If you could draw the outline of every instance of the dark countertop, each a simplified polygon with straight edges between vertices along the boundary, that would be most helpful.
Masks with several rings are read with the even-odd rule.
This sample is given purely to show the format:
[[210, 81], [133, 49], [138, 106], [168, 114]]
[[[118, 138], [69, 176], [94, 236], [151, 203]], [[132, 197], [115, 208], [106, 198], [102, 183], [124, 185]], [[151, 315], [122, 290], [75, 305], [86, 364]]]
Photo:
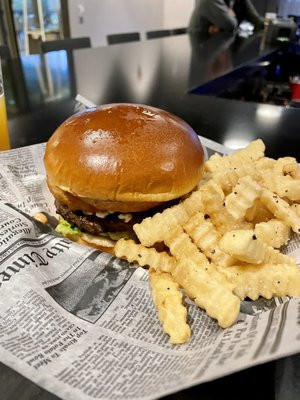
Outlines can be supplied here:
[[[300, 159], [299, 138], [300, 110], [289, 108], [237, 101], [191, 94], [190, 90], [270, 52], [275, 49], [263, 47], [259, 35], [245, 39], [219, 34], [211, 38], [191, 38], [185, 35], [100, 48], [79, 50], [69, 54], [63, 51], [46, 55], [35, 55], [7, 62], [3, 64], [12, 148], [46, 141], [61, 122], [73, 113], [75, 94], [80, 93], [96, 104], [116, 102], [131, 102], [144, 103], [168, 110], [182, 117], [201, 135], [235, 148], [243, 146], [250, 141], [260, 136], [267, 144], [267, 155], [275, 157], [290, 155]], [[254, 397], [281, 400], [295, 400], [300, 398], [299, 383], [296, 379], [299, 374], [299, 355], [259, 366], [169, 396], [165, 399], [215, 399], [229, 396], [233, 399], [249, 399]], [[0, 363], [1, 400], [52, 400], [58, 399]]]

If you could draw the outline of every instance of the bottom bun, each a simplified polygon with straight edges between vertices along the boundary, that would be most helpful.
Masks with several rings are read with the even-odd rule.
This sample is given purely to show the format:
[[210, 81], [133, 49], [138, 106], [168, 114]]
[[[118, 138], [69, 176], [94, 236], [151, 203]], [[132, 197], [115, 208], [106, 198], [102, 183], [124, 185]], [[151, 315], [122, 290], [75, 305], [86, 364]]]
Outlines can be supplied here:
[[113, 248], [116, 242], [113, 240], [109, 238], [102, 236], [98, 236], [86, 233], [82, 233], [80, 236], [80, 239], [84, 240], [83, 241], [88, 243], [92, 245], [93, 244], [97, 246], [107, 247], [110, 248], [110, 247]]
[[77, 241], [77, 243], [85, 245], [91, 247], [95, 248], [103, 252], [109, 253], [115, 255], [114, 250], [114, 246], [110, 247], [108, 247], [101, 245], [86, 241], [81, 238], [80, 237]]
[[70, 234], [63, 235], [72, 241], [81, 244], [98, 249], [98, 250], [114, 254], [114, 248], [116, 241], [114, 241], [110, 239], [105, 237], [97, 236], [85, 233], [79, 235], [75, 234]]

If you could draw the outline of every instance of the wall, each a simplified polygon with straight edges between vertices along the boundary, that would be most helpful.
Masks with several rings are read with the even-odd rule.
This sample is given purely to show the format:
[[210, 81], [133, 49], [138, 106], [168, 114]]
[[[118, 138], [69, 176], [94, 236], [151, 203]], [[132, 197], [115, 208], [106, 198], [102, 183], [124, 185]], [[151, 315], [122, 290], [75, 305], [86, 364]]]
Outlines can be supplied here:
[[300, 0], [287, 0], [289, 1], [284, 0], [280, 0], [279, 8], [279, 12], [281, 16], [286, 17], [288, 17], [288, 15], [293, 15], [300, 16]]
[[192, 12], [194, 7], [195, 1], [193, 0], [164, 0], [159, 3], [163, 3], [164, 8], [163, 9], [163, 29], [169, 29], [179, 27], [187, 27]]
[[259, 13], [263, 16], [264, 16], [266, 12], [276, 12], [278, 8], [278, 6], [279, 0], [252, 0], [252, 2], [255, 7]]
[[[106, 45], [106, 35], [112, 33], [118, 33], [139, 31], [143, 40], [145, 37], [145, 31], [152, 30], [164, 29], [187, 26], [192, 11], [194, 6], [195, 0], [68, 0], [71, 37], [90, 36], [93, 47]], [[82, 13], [82, 17], [80, 22], [80, 13]]]

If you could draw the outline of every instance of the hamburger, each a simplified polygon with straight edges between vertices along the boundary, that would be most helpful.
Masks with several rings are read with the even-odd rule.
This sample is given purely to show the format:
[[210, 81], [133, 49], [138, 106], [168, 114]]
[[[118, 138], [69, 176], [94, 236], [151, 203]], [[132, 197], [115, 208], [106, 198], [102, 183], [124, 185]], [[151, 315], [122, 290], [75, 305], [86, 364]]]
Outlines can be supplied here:
[[81, 112], [67, 119], [54, 133], [47, 144], [44, 159], [49, 189], [54, 196], [57, 212], [60, 216], [60, 221], [57, 227], [57, 231], [73, 240], [107, 251], [113, 252], [114, 243], [121, 237], [130, 238], [134, 236], [133, 225], [175, 203], [194, 189], [202, 177], [204, 158], [203, 148], [197, 135], [189, 125], [180, 118], [160, 109], [144, 105], [134, 104], [109, 104]]

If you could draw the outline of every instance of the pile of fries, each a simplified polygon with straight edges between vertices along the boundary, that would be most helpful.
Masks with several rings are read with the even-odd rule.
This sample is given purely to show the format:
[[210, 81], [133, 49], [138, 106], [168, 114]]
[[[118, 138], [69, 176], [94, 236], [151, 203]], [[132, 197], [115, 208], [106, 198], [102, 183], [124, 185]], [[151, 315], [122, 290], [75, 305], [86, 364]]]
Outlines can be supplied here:
[[[122, 239], [116, 243], [115, 252], [118, 257], [137, 263], [142, 267], [148, 267], [153, 298], [164, 330], [170, 337], [170, 343], [177, 344], [186, 342], [192, 333], [187, 321], [187, 310], [183, 302], [182, 291], [210, 316], [215, 319], [221, 327], [226, 328], [235, 323], [239, 313], [241, 300], [248, 298], [255, 300], [260, 296], [269, 299], [275, 296], [300, 296], [300, 268], [296, 265], [296, 261], [278, 250], [288, 242], [293, 232], [300, 234], [300, 170], [295, 158], [287, 157], [276, 160], [264, 156], [265, 146], [261, 140], [256, 140], [240, 151], [225, 157], [215, 154], [205, 163], [205, 174], [197, 189], [187, 198], [180, 203], [133, 226], [140, 243]], [[157, 251], [155, 247], [162, 241], [167, 251]]]

